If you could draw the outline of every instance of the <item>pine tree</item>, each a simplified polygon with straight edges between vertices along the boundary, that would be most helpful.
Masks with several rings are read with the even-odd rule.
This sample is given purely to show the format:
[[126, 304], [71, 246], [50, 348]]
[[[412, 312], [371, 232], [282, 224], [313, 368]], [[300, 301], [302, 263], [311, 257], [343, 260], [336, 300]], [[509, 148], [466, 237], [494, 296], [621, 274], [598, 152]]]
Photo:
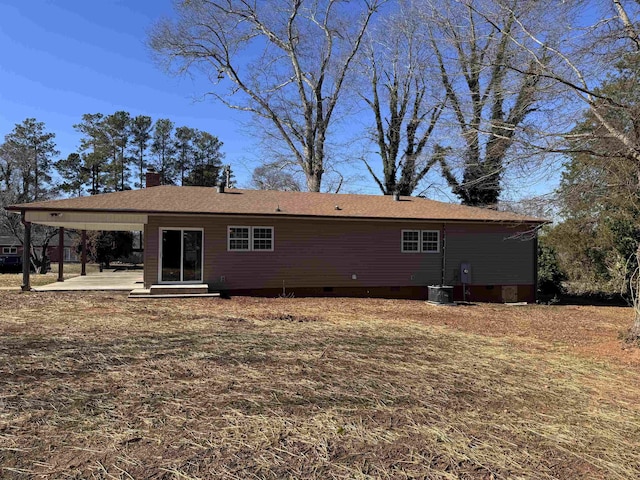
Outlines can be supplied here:
[[90, 175], [90, 171], [82, 157], [77, 153], [70, 153], [67, 158], [55, 162], [54, 166], [58, 173], [64, 180], [59, 186], [60, 190], [68, 194], [76, 196], [82, 196], [83, 191], [83, 187], [87, 182]]
[[194, 149], [193, 142], [196, 136], [196, 130], [185, 126], [176, 128], [175, 136], [175, 149], [177, 154], [175, 163], [176, 165], [177, 175], [179, 175], [180, 185], [184, 185], [186, 176], [193, 165], [194, 159]]
[[74, 125], [74, 129], [83, 134], [83, 136], [80, 141], [80, 150], [84, 166], [88, 172], [89, 194], [94, 195], [106, 191], [106, 174], [108, 166], [108, 162], [109, 148], [103, 125], [104, 119], [104, 115], [100, 113], [93, 114], [83, 114], [81, 123]]
[[[0, 191], [0, 207], [12, 203], [21, 203], [45, 200], [53, 191], [51, 172], [54, 157], [59, 154], [54, 141], [55, 133], [46, 132], [44, 122], [38, 122], [35, 118], [27, 118], [21, 124], [16, 124], [13, 130], [5, 136], [5, 141], [0, 147], [0, 170], [4, 178], [2, 182], [7, 188]], [[32, 229], [32, 240], [41, 246], [39, 252], [31, 248], [31, 260], [41, 273], [45, 273], [48, 264], [47, 251], [48, 244], [56, 232], [55, 228], [35, 224]], [[0, 208], [0, 218], [3, 228], [11, 232], [22, 243], [24, 236], [24, 231], [19, 219], [14, 215], [7, 215], [5, 211]]]
[[148, 147], [148, 143], [151, 139], [152, 123], [151, 117], [143, 115], [138, 115], [132, 119], [130, 127], [132, 137], [132, 141], [136, 152], [139, 171], [139, 183], [135, 185], [141, 189], [144, 185], [145, 153]]
[[223, 144], [217, 137], [207, 132], [197, 131], [194, 142], [195, 151], [194, 154], [194, 164], [189, 174], [184, 182], [185, 185], [198, 186], [215, 186], [219, 184], [222, 161], [224, 154], [220, 151]]
[[167, 119], [158, 119], [155, 124], [151, 147], [151, 151], [156, 157], [156, 170], [161, 174], [162, 184], [174, 183], [173, 179], [175, 167], [175, 148], [172, 137], [174, 123]]
[[46, 198], [50, 190], [52, 158], [58, 154], [54, 140], [56, 134], [46, 132], [44, 122], [39, 122], [34, 118], [27, 118], [21, 124], [16, 124], [12, 132], [6, 135], [3, 147], [4, 156], [10, 160], [16, 169], [20, 172], [21, 190], [19, 199], [21, 202], [38, 201]]
[[111, 182], [113, 190], [124, 190], [130, 188], [126, 179], [128, 176], [128, 166], [131, 160], [126, 154], [128, 144], [131, 137], [131, 118], [129, 113], [125, 111], [118, 111], [105, 118], [103, 123], [104, 131], [106, 137], [111, 151], [112, 161], [110, 169], [113, 176]]

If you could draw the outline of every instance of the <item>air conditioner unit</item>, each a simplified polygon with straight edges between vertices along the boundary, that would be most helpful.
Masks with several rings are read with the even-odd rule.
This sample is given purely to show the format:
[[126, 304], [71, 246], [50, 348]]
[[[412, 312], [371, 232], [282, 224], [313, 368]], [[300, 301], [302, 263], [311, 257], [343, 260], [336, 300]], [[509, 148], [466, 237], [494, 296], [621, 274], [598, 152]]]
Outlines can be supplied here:
[[449, 304], [453, 303], [453, 286], [439, 285], [432, 285], [428, 287], [428, 300], [430, 303], [441, 304]]

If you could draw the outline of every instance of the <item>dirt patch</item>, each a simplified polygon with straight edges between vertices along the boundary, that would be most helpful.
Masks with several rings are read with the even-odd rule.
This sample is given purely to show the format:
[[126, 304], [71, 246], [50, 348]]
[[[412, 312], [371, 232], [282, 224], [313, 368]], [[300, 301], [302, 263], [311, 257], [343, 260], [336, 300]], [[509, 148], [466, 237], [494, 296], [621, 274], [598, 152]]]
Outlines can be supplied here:
[[631, 310], [606, 307], [509, 307], [497, 305], [439, 308], [421, 302], [359, 299], [171, 299], [132, 303], [120, 295], [67, 293], [35, 294], [3, 293], [0, 297], [0, 462], [1, 478], [448, 478], [638, 478], [640, 474], [640, 376], [632, 352], [621, 350], [616, 334], [629, 322]]

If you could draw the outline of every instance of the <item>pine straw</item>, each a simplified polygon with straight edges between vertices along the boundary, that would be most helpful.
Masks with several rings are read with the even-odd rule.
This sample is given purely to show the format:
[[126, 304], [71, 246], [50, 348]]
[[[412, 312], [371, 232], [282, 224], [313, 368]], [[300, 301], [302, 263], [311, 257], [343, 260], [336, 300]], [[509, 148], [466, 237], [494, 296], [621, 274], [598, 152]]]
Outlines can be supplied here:
[[[619, 363], [578, 355], [565, 344], [532, 337], [487, 336], [441, 325], [460, 317], [490, 315], [503, 318], [542, 315], [551, 311], [535, 307], [522, 310], [488, 306], [441, 309], [418, 302], [334, 299], [268, 299], [127, 301], [124, 296], [104, 294], [6, 294], [0, 300], [4, 312], [0, 324], [0, 477], [15, 478], [395, 478], [541, 478], [638, 478], [640, 474], [640, 373]], [[583, 323], [598, 323], [584, 317]]]

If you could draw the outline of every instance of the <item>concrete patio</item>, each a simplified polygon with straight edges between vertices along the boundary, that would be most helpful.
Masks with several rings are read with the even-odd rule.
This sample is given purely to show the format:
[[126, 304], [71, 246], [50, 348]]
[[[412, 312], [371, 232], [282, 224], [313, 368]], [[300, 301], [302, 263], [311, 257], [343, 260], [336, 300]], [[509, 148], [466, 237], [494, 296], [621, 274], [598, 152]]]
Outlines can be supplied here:
[[142, 287], [143, 283], [143, 270], [111, 270], [93, 273], [83, 276], [79, 276], [67, 279], [63, 282], [55, 282], [41, 286], [33, 287], [32, 290], [38, 292], [63, 291], [131, 291]]

